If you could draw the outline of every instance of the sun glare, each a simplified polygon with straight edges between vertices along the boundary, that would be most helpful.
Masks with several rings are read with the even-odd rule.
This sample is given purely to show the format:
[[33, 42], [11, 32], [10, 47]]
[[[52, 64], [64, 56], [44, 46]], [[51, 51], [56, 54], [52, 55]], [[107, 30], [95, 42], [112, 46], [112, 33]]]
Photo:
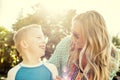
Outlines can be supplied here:
[[33, 13], [32, 9], [30, 7], [34, 5], [39, 3], [44, 8], [48, 11], [48, 13], [54, 16], [56, 14], [60, 13], [64, 13], [64, 11], [71, 9], [76, 9], [78, 13], [79, 13], [89, 10], [96, 10], [102, 14], [105, 19], [106, 23], [107, 23], [108, 29], [110, 32], [111, 33], [115, 33], [115, 34], [119, 33], [120, 35], [120, 33], [119, 29], [120, 30], [119, 26], [120, 26], [119, 22], [119, 18], [120, 10], [118, 10], [119, 5], [118, 3], [120, 2], [116, 1], [102, 0], [98, 1], [92, 0], [0, 0], [0, 25], [2, 25], [9, 29], [11, 28], [11, 24], [15, 23], [16, 19], [17, 19], [21, 12], [22, 9], [23, 11], [23, 15], [27, 13]]

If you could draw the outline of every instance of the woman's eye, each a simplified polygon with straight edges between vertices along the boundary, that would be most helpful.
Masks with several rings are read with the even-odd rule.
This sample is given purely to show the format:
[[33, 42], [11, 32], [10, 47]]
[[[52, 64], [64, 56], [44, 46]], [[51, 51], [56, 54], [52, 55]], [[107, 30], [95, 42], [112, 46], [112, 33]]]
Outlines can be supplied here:
[[73, 33], [73, 36], [77, 39], [79, 39], [79, 36], [77, 34]]

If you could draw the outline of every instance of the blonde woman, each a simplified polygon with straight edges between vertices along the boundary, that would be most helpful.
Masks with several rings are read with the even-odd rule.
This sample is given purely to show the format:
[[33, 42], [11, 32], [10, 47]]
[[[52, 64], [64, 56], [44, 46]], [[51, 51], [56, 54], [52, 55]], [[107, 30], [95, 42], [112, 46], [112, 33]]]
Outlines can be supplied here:
[[[77, 15], [73, 18], [72, 23], [72, 35], [71, 37], [67, 37], [60, 42], [57, 46], [56, 49], [53, 54], [49, 61], [50, 62], [56, 65], [59, 71], [59, 75], [63, 78], [62, 80], [100, 80], [111, 80], [113, 76], [113, 75], [117, 69], [118, 68], [116, 54], [117, 54], [115, 49], [111, 43], [106, 27], [105, 22], [103, 18], [98, 12], [94, 11], [87, 11], [87, 12]], [[58, 80], [61, 80], [59, 77], [58, 76]], [[65, 67], [66, 68], [63, 67], [67, 65], [67, 68]]]
[[105, 22], [103, 18], [98, 12], [94, 11], [90, 11], [83, 13], [74, 17], [72, 23], [72, 41], [74, 45], [72, 46], [73, 50], [71, 52], [70, 56], [68, 60], [69, 72], [69, 76], [67, 77], [71, 80], [110, 80], [110, 75], [112, 71], [115, 67], [117, 70], [115, 63], [116, 63], [114, 58], [111, 55], [113, 47], [111, 44], [111, 41], [108, 35], [108, 33], [106, 27]]

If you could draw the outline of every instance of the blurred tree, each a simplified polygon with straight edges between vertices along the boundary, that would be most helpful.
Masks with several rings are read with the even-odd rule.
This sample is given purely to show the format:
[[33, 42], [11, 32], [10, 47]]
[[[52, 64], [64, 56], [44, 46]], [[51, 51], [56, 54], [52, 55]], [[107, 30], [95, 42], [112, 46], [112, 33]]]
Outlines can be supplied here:
[[15, 31], [24, 26], [30, 24], [40, 24], [42, 27], [44, 33], [48, 40], [48, 43], [47, 44], [45, 57], [48, 59], [49, 59], [49, 58], [53, 52], [55, 47], [60, 40], [67, 35], [71, 34], [70, 33], [71, 23], [72, 17], [76, 14], [76, 10], [72, 10], [72, 9], [65, 12], [61, 14], [59, 13], [56, 15], [52, 15], [47, 12], [44, 8], [39, 5], [41, 4], [38, 4], [32, 7], [32, 8], [34, 12], [33, 14], [27, 14], [27, 16], [25, 17], [22, 16], [22, 18], [20, 17], [22, 14], [21, 12], [21, 14], [18, 18], [17, 22], [13, 24], [13, 30]]
[[[119, 49], [120, 49], [120, 38], [118, 37], [118, 33], [116, 36], [113, 36], [112, 41], [113, 44]], [[119, 80], [120, 78], [120, 58], [119, 61], [119, 69], [116, 73], [116, 76], [114, 76], [113, 80]], [[120, 51], [119, 53], [119, 58], [120, 56]]]
[[116, 47], [120, 49], [120, 40], [118, 36], [118, 34], [112, 38], [112, 42]]
[[12, 38], [13, 34], [12, 32], [7, 30], [7, 29], [2, 26], [0, 26], [0, 77], [2, 75], [6, 75], [6, 74], [10, 68], [14, 66], [15, 64], [16, 66], [17, 61], [16, 63], [17, 59], [16, 61], [17, 55], [13, 46], [13, 42]]

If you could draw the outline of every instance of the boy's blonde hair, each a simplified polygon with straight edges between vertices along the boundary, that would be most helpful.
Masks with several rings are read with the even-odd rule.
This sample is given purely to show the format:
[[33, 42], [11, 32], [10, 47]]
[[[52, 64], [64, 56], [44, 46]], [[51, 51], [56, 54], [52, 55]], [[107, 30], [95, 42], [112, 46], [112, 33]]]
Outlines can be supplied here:
[[20, 45], [19, 45], [22, 40], [26, 38], [27, 35], [29, 35], [29, 33], [32, 29], [33, 31], [33, 28], [37, 28], [41, 30], [42, 32], [41, 27], [41, 25], [35, 24], [30, 24], [32, 25], [28, 25], [21, 28], [19, 30], [15, 32], [13, 37], [14, 43], [19, 53], [20, 51]]

